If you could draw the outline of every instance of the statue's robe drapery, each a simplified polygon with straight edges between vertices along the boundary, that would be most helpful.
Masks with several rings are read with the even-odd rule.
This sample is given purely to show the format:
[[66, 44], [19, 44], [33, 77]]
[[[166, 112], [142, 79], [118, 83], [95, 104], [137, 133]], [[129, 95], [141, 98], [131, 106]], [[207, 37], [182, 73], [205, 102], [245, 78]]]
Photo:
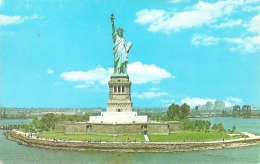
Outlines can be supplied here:
[[113, 48], [114, 52], [114, 73], [126, 73], [126, 68], [123, 68], [127, 66], [124, 64], [128, 62], [128, 53], [131, 47], [131, 42], [127, 43], [126, 44], [126, 40], [122, 37], [120, 37], [115, 33], [113, 34], [114, 46]]

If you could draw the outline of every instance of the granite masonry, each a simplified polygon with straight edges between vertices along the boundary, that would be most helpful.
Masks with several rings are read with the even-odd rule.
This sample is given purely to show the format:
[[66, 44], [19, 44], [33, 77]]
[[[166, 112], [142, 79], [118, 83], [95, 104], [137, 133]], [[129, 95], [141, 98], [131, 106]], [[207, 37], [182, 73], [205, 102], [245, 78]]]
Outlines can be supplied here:
[[136, 123], [112, 124], [100, 123], [78, 122], [60, 122], [55, 124], [55, 132], [61, 132], [67, 134], [89, 134], [108, 135], [135, 135], [135, 134], [139, 135], [149, 134], [168, 135], [171, 133], [178, 133], [183, 131], [184, 127], [184, 126], [183, 122], [173, 121], [171, 122], [156, 122], [140, 123]]

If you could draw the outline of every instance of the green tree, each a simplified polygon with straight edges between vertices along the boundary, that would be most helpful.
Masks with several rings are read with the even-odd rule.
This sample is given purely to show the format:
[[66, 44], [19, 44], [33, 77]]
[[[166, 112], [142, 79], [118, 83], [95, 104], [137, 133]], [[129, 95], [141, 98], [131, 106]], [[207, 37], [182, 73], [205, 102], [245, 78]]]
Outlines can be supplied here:
[[190, 106], [185, 103], [184, 104], [180, 106], [178, 104], [174, 104], [174, 103], [168, 107], [167, 115], [167, 119], [170, 120], [181, 121], [185, 119], [185, 117], [186, 119], [190, 111]]
[[195, 130], [199, 132], [204, 131], [205, 133], [209, 132], [209, 129], [211, 125], [211, 122], [207, 120], [191, 120], [187, 118], [186, 118], [182, 121], [184, 122], [184, 126], [185, 130], [188, 130], [195, 131]]
[[226, 131], [222, 123], [217, 123], [219, 124], [214, 123], [212, 129], [213, 130], [219, 131], [221, 134]]
[[160, 116], [162, 121], [168, 121], [168, 117], [165, 115], [161, 115], [163, 116]]
[[208, 120], [205, 121], [204, 131], [205, 133], [209, 133], [209, 129], [211, 125], [211, 122]]
[[21, 128], [27, 131], [29, 130], [34, 131], [45, 131], [54, 130], [56, 121], [57, 122], [64, 121], [76, 121], [89, 120], [89, 118], [90, 114], [78, 115], [66, 115], [62, 114], [59, 116], [52, 113], [50, 113], [43, 115], [43, 116], [39, 121], [38, 117], [34, 117], [32, 121], [32, 122], [25, 126], [24, 124]]
[[179, 118], [180, 112], [180, 106], [178, 104], [174, 104], [174, 103], [168, 107], [167, 116], [168, 120], [175, 120], [179, 121], [180, 117]]
[[203, 120], [196, 120], [197, 126], [196, 125], [197, 129], [198, 133], [199, 132], [204, 130], [204, 124], [205, 124]]
[[89, 114], [86, 114], [82, 116], [82, 120], [89, 120]]
[[190, 120], [187, 118], [183, 120], [184, 124], [184, 130], [186, 130], [186, 131], [191, 129], [191, 125], [192, 125]]
[[62, 114], [61, 113], [60, 119], [61, 121], [65, 121], [66, 119], [66, 115]]
[[181, 120], [185, 119], [188, 115], [190, 111], [190, 106], [185, 103], [184, 104], [180, 106], [179, 116]]
[[209, 129], [211, 125], [211, 122], [208, 120], [206, 120], [205, 123], [205, 129]]
[[27, 125], [24, 123], [22, 123], [20, 127], [20, 129], [21, 129], [26, 132], [30, 130], [29, 129], [28, 125]]
[[38, 117], [34, 117], [33, 122], [32, 120], [32, 125], [37, 129], [39, 129], [41, 126], [41, 122], [42, 121], [38, 120]]
[[236, 126], [232, 126], [232, 131], [231, 131], [233, 134], [236, 129]]
[[56, 122], [60, 121], [59, 120], [59, 117], [54, 115], [54, 113], [50, 113], [43, 115], [43, 117], [41, 118], [41, 122], [45, 125], [41, 128], [44, 128], [41, 130], [45, 130], [47, 131], [51, 129], [54, 129], [55, 123]]
[[218, 128], [217, 124], [215, 122], [212, 127], [212, 130], [217, 130]]

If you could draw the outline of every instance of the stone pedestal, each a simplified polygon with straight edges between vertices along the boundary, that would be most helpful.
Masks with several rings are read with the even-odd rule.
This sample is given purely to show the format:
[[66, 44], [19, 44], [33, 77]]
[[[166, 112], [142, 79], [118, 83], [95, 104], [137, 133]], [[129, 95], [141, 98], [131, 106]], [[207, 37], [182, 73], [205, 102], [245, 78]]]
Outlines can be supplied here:
[[108, 82], [109, 88], [109, 99], [107, 105], [107, 112], [131, 112], [133, 111], [131, 97], [131, 83], [129, 80], [129, 76], [127, 75], [112, 75], [110, 81]]
[[133, 112], [133, 110], [131, 98], [131, 83], [129, 80], [129, 76], [125, 74], [123, 74], [118, 75], [112, 75], [109, 82], [108, 81], [109, 89], [109, 100], [108, 100], [106, 112], [101, 112], [101, 116], [90, 116], [89, 121], [89, 123], [119, 124], [130, 124], [143, 123], [147, 123], [147, 116], [139, 116], [138, 117], [137, 112]]

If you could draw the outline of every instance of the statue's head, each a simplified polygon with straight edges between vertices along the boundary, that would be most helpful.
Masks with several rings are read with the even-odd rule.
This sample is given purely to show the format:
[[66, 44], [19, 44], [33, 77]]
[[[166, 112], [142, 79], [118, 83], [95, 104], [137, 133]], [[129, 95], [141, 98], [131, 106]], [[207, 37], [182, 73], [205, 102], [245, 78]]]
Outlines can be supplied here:
[[117, 34], [119, 37], [123, 37], [123, 35], [124, 29], [122, 28], [118, 28], [117, 30]]

